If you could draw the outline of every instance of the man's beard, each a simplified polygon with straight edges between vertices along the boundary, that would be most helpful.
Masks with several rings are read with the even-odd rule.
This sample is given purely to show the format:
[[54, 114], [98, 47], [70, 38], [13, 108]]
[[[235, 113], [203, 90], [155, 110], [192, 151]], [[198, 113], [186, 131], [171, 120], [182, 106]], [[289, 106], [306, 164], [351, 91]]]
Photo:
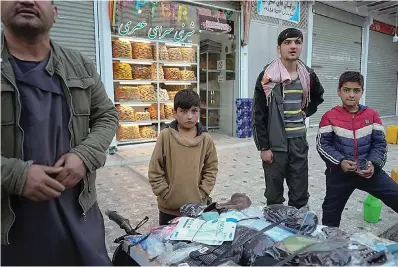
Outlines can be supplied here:
[[3, 24], [7, 26], [7, 27], [15, 36], [22, 37], [27, 38], [25, 37], [30, 37], [30, 38], [39, 36], [45, 33], [49, 30], [41, 21], [37, 22], [32, 22], [26, 21], [28, 22], [24, 22], [14, 21], [12, 20], [8, 23], [4, 23], [4, 21], [3, 20]]

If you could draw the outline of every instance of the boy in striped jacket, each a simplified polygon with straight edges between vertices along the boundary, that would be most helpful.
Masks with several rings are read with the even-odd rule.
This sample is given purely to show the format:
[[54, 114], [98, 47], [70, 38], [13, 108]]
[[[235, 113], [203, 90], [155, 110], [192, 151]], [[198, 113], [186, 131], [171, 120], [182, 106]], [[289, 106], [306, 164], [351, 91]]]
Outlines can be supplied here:
[[378, 113], [373, 109], [359, 104], [364, 88], [364, 77], [358, 72], [349, 71], [342, 74], [339, 80], [338, 93], [342, 101], [342, 106], [337, 106], [324, 114], [320, 123], [317, 139], [317, 151], [326, 164], [326, 195], [322, 206], [323, 212], [322, 225], [339, 227], [342, 213], [349, 198], [355, 189], [367, 192], [378, 198], [398, 213], [398, 184], [382, 169], [385, 164], [387, 156], [387, 144], [385, 138], [385, 131]]

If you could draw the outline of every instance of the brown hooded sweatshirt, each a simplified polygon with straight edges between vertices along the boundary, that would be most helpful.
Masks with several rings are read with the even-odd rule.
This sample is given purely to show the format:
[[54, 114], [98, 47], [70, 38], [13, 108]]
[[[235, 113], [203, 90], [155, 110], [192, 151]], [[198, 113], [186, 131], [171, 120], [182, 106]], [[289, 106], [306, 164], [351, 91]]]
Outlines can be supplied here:
[[188, 138], [181, 136], [176, 127], [176, 122], [173, 122], [169, 128], [162, 130], [158, 138], [150, 161], [148, 175], [153, 192], [157, 197], [159, 210], [167, 214], [180, 216], [179, 208], [185, 204], [192, 203], [208, 203], [209, 196], [214, 187], [218, 170], [218, 160], [215, 145], [211, 137], [203, 128], [204, 127], [197, 123], [198, 131], [198, 135], [194, 138]]

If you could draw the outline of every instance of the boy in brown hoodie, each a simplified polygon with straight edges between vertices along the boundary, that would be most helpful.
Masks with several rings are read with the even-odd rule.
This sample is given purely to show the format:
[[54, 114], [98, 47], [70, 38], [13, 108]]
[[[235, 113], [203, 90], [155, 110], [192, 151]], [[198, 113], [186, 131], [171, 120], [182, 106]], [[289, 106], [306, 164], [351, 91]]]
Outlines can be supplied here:
[[203, 126], [197, 122], [200, 114], [200, 99], [198, 94], [192, 90], [181, 90], [175, 95], [174, 102], [174, 112], [175, 120], [166, 128], [162, 130], [158, 138], [150, 161], [148, 175], [153, 192], [157, 197], [159, 212], [159, 225], [164, 225], [176, 217], [180, 216], [180, 207], [189, 203], [201, 203], [206, 204], [211, 201], [209, 196], [214, 187], [218, 170], [218, 160], [215, 145], [211, 137]]

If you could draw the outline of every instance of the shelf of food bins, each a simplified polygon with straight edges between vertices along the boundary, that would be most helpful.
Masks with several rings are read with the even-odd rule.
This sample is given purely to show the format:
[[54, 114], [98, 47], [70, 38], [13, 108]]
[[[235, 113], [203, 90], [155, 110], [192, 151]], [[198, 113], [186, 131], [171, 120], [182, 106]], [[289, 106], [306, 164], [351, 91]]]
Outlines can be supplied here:
[[138, 65], [150, 65], [158, 63], [163, 65], [163, 67], [187, 67], [196, 66], [197, 64], [196, 62], [172, 61], [163, 61], [138, 59], [120, 58], [112, 58], [112, 61], [116, 61], [118, 62], [131, 64]]
[[119, 121], [119, 124], [122, 126], [148, 126], [153, 124], [157, 124], [159, 122], [156, 120], [152, 120], [150, 121]]
[[160, 80], [157, 82], [162, 83], [166, 85], [188, 85], [193, 84], [199, 82], [196, 80], [192, 81], [186, 80]]
[[144, 43], [150, 43], [154, 44], [159, 43], [165, 44], [166, 46], [173, 47], [195, 47], [199, 45], [197, 44], [190, 43], [192, 44], [184, 43], [176, 43], [165, 40], [151, 40], [146, 38], [132, 37], [117, 35], [111, 35], [112, 40], [113, 39], [116, 39], [127, 40], [131, 42]]
[[153, 104], [162, 104], [173, 105], [173, 101], [153, 101], [149, 102], [133, 101], [129, 101], [125, 100], [127, 101], [118, 101], [113, 103], [116, 105], [131, 106], [135, 106], [139, 107], [139, 106], [143, 107], [150, 106]]
[[168, 124], [172, 122], [174, 120], [170, 119], [166, 119], [164, 120], [160, 120], [161, 123], [165, 123]]
[[117, 141], [117, 144], [120, 145], [126, 145], [139, 144], [143, 143], [156, 142], [157, 139], [138, 138], [136, 139], [124, 139]]
[[118, 83], [124, 85], [141, 85], [157, 83], [159, 81], [153, 80], [132, 80], [125, 79], [121, 80], [113, 80], [114, 83]]

